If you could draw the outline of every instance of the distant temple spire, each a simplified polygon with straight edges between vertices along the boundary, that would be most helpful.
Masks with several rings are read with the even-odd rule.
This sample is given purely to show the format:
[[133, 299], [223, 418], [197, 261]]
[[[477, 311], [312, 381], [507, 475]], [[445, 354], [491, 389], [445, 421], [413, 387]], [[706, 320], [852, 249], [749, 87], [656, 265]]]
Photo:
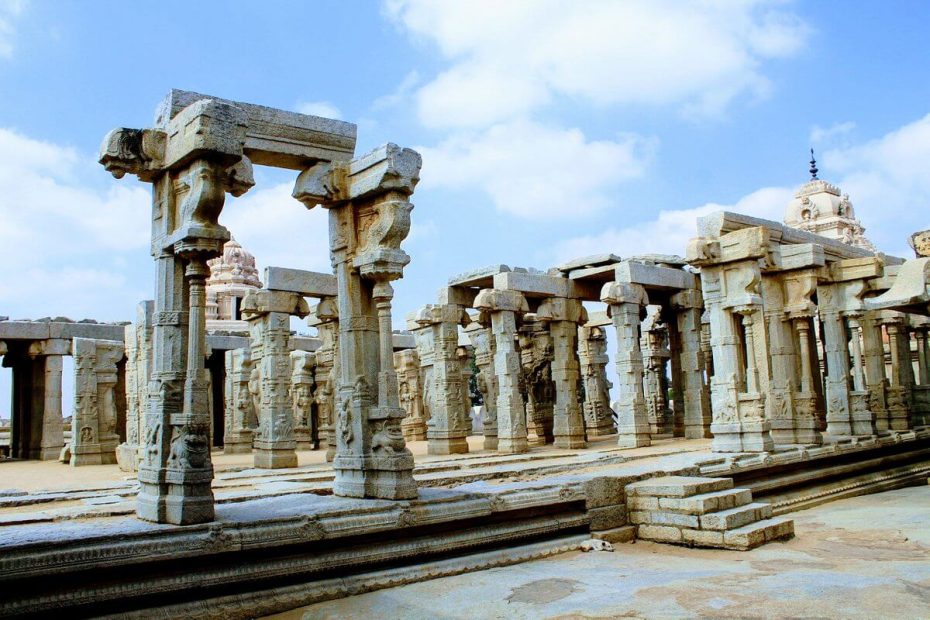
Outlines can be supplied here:
[[809, 171], [811, 175], [811, 180], [816, 180], [818, 179], [817, 175], [818, 169], [816, 165], [816, 161], [814, 155], [814, 151], [812, 147], [810, 150], [811, 154], [810, 167]]

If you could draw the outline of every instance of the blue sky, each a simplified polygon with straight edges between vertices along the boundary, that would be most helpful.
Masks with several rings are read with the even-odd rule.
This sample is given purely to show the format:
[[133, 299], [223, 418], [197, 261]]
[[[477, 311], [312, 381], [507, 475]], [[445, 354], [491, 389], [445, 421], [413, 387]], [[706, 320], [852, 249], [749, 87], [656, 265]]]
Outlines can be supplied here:
[[[158, 103], [172, 86], [287, 109], [337, 116], [359, 124], [359, 154], [387, 140], [422, 151], [424, 163], [407, 250], [413, 259], [397, 289], [395, 324], [406, 313], [434, 300], [436, 290], [453, 274], [494, 262], [546, 268], [574, 255], [609, 252], [624, 256], [646, 252], [683, 253], [697, 214], [724, 207], [779, 220], [794, 189], [805, 180], [809, 146], [816, 147], [822, 176], [848, 191], [870, 239], [888, 253], [907, 255], [906, 235], [928, 225], [923, 214], [930, 196], [930, 86], [926, 24], [930, 23], [930, 3], [922, 2], [490, 2], [153, 2], [0, 0], [0, 265], [0, 314], [15, 318], [65, 315], [75, 319], [129, 320], [138, 300], [152, 297], [154, 271], [148, 251], [148, 188], [131, 179], [113, 180], [96, 162], [97, 147], [109, 128], [148, 126]], [[290, 199], [294, 172], [258, 169], [256, 187], [241, 199], [229, 200], [221, 220], [263, 265], [328, 270], [325, 216]]]

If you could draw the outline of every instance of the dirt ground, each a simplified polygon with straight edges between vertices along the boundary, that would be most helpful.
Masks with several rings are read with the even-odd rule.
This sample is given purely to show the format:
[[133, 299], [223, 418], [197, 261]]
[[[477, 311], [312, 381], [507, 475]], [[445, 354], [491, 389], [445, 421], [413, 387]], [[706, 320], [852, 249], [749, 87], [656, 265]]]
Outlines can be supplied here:
[[271, 617], [277, 619], [475, 619], [484, 618], [555, 619], [610, 618], [930, 618], [930, 486], [920, 486], [839, 501], [790, 515], [796, 521], [796, 537], [785, 543], [772, 543], [748, 552], [693, 549], [643, 542], [616, 546], [615, 552], [574, 552], [517, 565], [429, 581], [318, 604]]

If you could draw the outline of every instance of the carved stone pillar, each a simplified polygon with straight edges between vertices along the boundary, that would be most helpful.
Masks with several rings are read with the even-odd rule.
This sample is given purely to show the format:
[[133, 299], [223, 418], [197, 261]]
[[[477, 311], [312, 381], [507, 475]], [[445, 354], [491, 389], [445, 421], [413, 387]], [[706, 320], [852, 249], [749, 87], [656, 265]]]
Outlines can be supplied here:
[[825, 429], [825, 422], [818, 412], [818, 406], [819, 400], [816, 388], [819, 378], [814, 372], [817, 361], [813, 346], [812, 316], [801, 314], [793, 317], [793, 324], [798, 344], [798, 388], [794, 395], [794, 438], [796, 443], [803, 444], [822, 444], [821, 430]]
[[850, 415], [853, 434], [857, 436], [870, 436], [876, 434], [875, 414], [869, 410], [870, 394], [866, 384], [861, 339], [860, 313], [850, 313], [846, 318], [850, 342], [850, 354], [852, 362], [852, 372], [853, 384], [850, 393]]
[[397, 382], [393, 367], [391, 304], [393, 293], [390, 282], [400, 278], [410, 257], [399, 247], [409, 232], [411, 204], [408, 199], [418, 181], [421, 158], [415, 151], [388, 144], [345, 164], [320, 164], [300, 173], [293, 195], [310, 208], [320, 203], [330, 210], [331, 256], [337, 281], [339, 317], [339, 372], [336, 414], [337, 454], [333, 464], [335, 470], [334, 493], [341, 496], [407, 499], [418, 496], [413, 478], [413, 457], [405, 445], [400, 423], [406, 413], [398, 401]]
[[886, 403], [886, 392], [888, 381], [885, 375], [884, 348], [881, 324], [875, 311], [868, 311], [859, 322], [862, 333], [864, 365], [866, 384], [869, 394], [869, 409], [875, 417], [876, 431], [885, 431], [889, 430], [889, 421]]
[[668, 438], [673, 436], [674, 426], [673, 414], [668, 402], [668, 363], [671, 356], [667, 326], [661, 318], [659, 306], [647, 306], [647, 315], [641, 326], [641, 345], [644, 367], [644, 394], [650, 427], [650, 433], [653, 438]]
[[644, 368], [640, 343], [640, 322], [643, 317], [644, 308], [648, 301], [645, 290], [639, 285], [619, 283], [609, 283], [604, 285], [601, 294], [601, 300], [610, 305], [608, 312], [613, 321], [616, 330], [617, 342], [616, 365], [618, 377], [619, 397], [613, 408], [617, 415], [618, 445], [622, 447], [637, 447], [651, 445], [650, 430], [643, 387], [643, 376]]
[[910, 428], [910, 416], [911, 387], [913, 383], [913, 377], [908, 334], [902, 318], [890, 318], [885, 324], [889, 342], [891, 369], [890, 383], [887, 389], [887, 403], [889, 430], [906, 430]]
[[548, 324], [552, 345], [551, 375], [555, 388], [555, 402], [553, 410], [553, 427], [554, 445], [558, 448], [572, 449], [585, 447], [585, 432], [581, 406], [579, 401], [578, 386], [581, 380], [577, 337], [578, 327], [587, 321], [587, 313], [577, 299], [549, 298], [540, 303], [537, 313], [538, 320]]
[[578, 328], [580, 370], [584, 387], [584, 400], [583, 409], [586, 433], [589, 438], [615, 434], [614, 413], [610, 406], [609, 391], [612, 385], [607, 378], [606, 369], [609, 359], [607, 352], [606, 335], [601, 327], [591, 326], [582, 326]]
[[242, 315], [249, 323], [251, 342], [251, 356], [260, 378], [260, 404], [258, 410], [259, 427], [254, 439], [254, 465], [258, 468], [288, 468], [297, 466], [296, 444], [293, 405], [290, 395], [291, 373], [290, 340], [290, 315], [304, 317], [310, 312], [304, 297], [296, 293], [266, 290], [257, 290], [247, 294], [242, 303]]
[[844, 319], [835, 304], [838, 303], [839, 292], [836, 285], [823, 283], [818, 287], [819, 311], [821, 320], [827, 375], [825, 384], [826, 414], [827, 427], [825, 434], [832, 438], [848, 437], [853, 434], [851, 413], [850, 392], [849, 338]]
[[478, 369], [477, 386], [482, 395], [484, 403], [484, 410], [483, 433], [484, 437], [483, 448], [487, 450], [497, 450], [498, 445], [497, 410], [497, 397], [499, 389], [497, 378], [494, 368], [494, 361], [496, 352], [495, 339], [490, 328], [478, 322], [474, 322], [466, 329], [466, 333], [475, 349], [476, 365]]
[[245, 348], [226, 351], [225, 356], [226, 373], [225, 406], [224, 454], [252, 453], [253, 433], [258, 424], [256, 411], [254, 410], [252, 396], [249, 389], [249, 383], [253, 366], [250, 349]]
[[416, 313], [413, 322], [416, 326], [414, 332], [422, 365], [432, 371], [425, 374], [426, 388], [430, 414], [427, 424], [428, 454], [452, 454], [468, 452], [467, 436], [471, 427], [469, 411], [466, 401], [468, 390], [467, 383], [463, 383], [462, 360], [457, 357], [458, 339], [458, 326], [467, 324], [469, 320], [462, 306], [456, 304], [426, 305]]
[[525, 395], [525, 402], [528, 445], [539, 446], [554, 442], [553, 430], [554, 386], [552, 381], [551, 364], [553, 357], [552, 339], [546, 326], [536, 319], [535, 315], [527, 314], [518, 330], [518, 340], [522, 370], [522, 390]]
[[290, 353], [292, 371], [290, 389], [290, 398], [292, 406], [294, 431], [294, 438], [297, 450], [312, 450], [313, 446], [314, 423], [312, 413], [314, 380], [313, 375], [314, 357], [312, 353], [306, 351], [296, 350]]
[[420, 360], [416, 349], [405, 349], [394, 353], [394, 362], [398, 381], [399, 401], [401, 406], [405, 409], [406, 415], [401, 424], [402, 430], [406, 441], [421, 441], [427, 439], [427, 426], [423, 406], [422, 389], [420, 379], [421, 373]]
[[[704, 342], [702, 330], [702, 316], [703, 302], [700, 290], [688, 289], [672, 295], [671, 308], [675, 310], [680, 344], [678, 355], [681, 378], [681, 394], [675, 396], [683, 401], [684, 413], [684, 436], [689, 439], [704, 438], [711, 437], [710, 428], [712, 417], [708, 390], [703, 376], [708, 367], [704, 357]], [[708, 334], [706, 355], [710, 355], [709, 338]]]
[[916, 340], [918, 357], [918, 367], [919, 385], [926, 386], [930, 381], [930, 369], [928, 369], [928, 364], [927, 345], [928, 341], [926, 327], [914, 330]]
[[489, 316], [493, 338], [494, 354], [494, 372], [496, 376], [498, 387], [496, 403], [497, 409], [497, 452], [510, 454], [528, 451], [525, 408], [519, 387], [519, 379], [521, 371], [520, 354], [516, 347], [517, 317], [529, 312], [525, 298], [519, 292], [490, 289], [480, 291], [473, 305], [485, 316], [478, 319], [484, 324]]
[[332, 462], [336, 453], [335, 418], [335, 390], [338, 362], [338, 311], [335, 298], [326, 297], [313, 307], [307, 321], [308, 325], [316, 328], [322, 345], [314, 352], [315, 359], [314, 378], [314, 401], [319, 422], [319, 437], [321, 444], [326, 446], [326, 462]]
[[72, 466], [107, 464], [116, 463], [116, 449], [119, 439], [117, 432], [117, 410], [115, 389], [117, 382], [117, 364], [124, 356], [123, 342], [75, 338], [72, 347], [75, 363], [75, 390], [70, 462]]

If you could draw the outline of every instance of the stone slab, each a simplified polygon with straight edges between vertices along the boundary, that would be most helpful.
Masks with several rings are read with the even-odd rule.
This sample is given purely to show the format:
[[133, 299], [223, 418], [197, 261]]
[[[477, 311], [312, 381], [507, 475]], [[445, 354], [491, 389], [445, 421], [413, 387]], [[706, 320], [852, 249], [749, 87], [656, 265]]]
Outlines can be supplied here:
[[732, 479], [726, 478], [712, 478], [681, 476], [666, 476], [649, 479], [631, 484], [626, 487], [628, 495], [662, 497], [682, 497], [730, 489], [733, 485]]
[[448, 282], [449, 286], [460, 286], [484, 288], [489, 288], [493, 286], [493, 278], [496, 274], [511, 271], [509, 266], [502, 264], [488, 266], [465, 272], [449, 278]]
[[646, 264], [627, 260], [617, 265], [615, 269], [615, 278], [617, 282], [636, 284], [649, 288], [668, 290], [679, 290], [697, 287], [695, 275], [680, 269]]
[[687, 514], [700, 515], [711, 512], [742, 506], [748, 504], [752, 501], [752, 491], [740, 488], [695, 495], [688, 497], [680, 498], [664, 497], [660, 498], [644, 497], [631, 498], [630, 505], [634, 505], [633, 498], [638, 502], [652, 501], [658, 504], [657, 508]]
[[729, 531], [724, 532], [724, 542], [727, 547], [740, 550], [752, 549], [770, 541], [791, 538], [794, 534], [794, 524], [793, 520], [779, 517], [775, 517], [752, 523]]
[[335, 297], [337, 293], [336, 277], [331, 274], [273, 266], [265, 268], [264, 273], [265, 289], [292, 292], [308, 297], [320, 298], [325, 297]]
[[772, 516], [772, 508], [770, 504], [764, 503], [752, 503], [746, 505], [702, 515], [700, 519], [701, 529], [710, 530], [732, 530]]

